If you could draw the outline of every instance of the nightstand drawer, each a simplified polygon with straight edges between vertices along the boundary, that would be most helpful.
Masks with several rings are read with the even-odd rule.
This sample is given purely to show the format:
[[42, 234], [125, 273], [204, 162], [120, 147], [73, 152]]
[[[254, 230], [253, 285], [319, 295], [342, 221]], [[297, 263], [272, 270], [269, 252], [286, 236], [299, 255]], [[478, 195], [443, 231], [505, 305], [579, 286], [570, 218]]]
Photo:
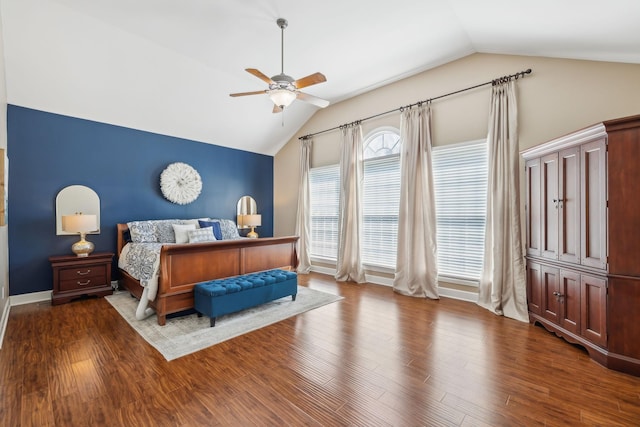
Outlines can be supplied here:
[[86, 288], [91, 288], [106, 285], [106, 280], [102, 277], [95, 277], [91, 278], [87, 278], [77, 279], [72, 280], [60, 281], [59, 286], [59, 290], [62, 291], [76, 290]]
[[61, 269], [60, 272], [60, 281], [85, 281], [88, 279], [100, 278], [100, 277], [104, 278], [106, 275], [106, 267], [103, 263], [102, 265], [96, 265], [80, 266], [71, 268]]

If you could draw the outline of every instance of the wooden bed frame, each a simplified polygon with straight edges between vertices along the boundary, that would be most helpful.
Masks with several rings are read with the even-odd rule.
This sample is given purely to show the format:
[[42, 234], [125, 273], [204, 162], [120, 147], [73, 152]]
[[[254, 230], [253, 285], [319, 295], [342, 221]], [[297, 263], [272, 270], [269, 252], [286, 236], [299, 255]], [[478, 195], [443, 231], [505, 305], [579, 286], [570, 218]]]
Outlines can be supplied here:
[[[159, 325], [165, 325], [167, 315], [194, 308], [193, 289], [195, 284], [204, 281], [278, 268], [293, 270], [297, 267], [296, 245], [298, 240], [297, 235], [288, 237], [229, 240], [192, 244], [174, 244], [162, 246], [160, 257], [160, 266], [157, 295], [154, 301], [149, 301], [149, 306], [155, 309]], [[133, 296], [140, 299], [143, 289], [139, 282], [120, 268], [120, 285], [124, 286]], [[125, 236], [129, 230], [127, 224], [117, 224], [117, 254], [118, 258], [126, 243]]]

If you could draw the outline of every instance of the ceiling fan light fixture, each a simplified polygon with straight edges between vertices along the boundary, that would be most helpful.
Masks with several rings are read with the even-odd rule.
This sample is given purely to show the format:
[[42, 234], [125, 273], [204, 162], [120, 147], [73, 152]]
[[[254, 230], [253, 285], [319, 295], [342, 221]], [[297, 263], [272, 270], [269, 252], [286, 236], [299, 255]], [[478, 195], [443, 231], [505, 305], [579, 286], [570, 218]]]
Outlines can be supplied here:
[[268, 89], [263, 91], [257, 91], [237, 93], [230, 94], [231, 97], [236, 97], [262, 94], [266, 93], [274, 104], [273, 113], [280, 113], [297, 99], [319, 107], [324, 108], [329, 105], [329, 101], [324, 100], [300, 91], [299, 89], [325, 82], [326, 78], [323, 74], [318, 72], [296, 80], [290, 76], [284, 73], [284, 30], [288, 24], [287, 19], [279, 18], [276, 22], [281, 30], [281, 70], [279, 74], [269, 77], [257, 69], [253, 68], [245, 68], [246, 71], [264, 82], [268, 84]]
[[267, 91], [270, 98], [275, 105], [281, 108], [287, 107], [295, 100], [297, 96], [295, 92], [285, 89], [275, 89]]

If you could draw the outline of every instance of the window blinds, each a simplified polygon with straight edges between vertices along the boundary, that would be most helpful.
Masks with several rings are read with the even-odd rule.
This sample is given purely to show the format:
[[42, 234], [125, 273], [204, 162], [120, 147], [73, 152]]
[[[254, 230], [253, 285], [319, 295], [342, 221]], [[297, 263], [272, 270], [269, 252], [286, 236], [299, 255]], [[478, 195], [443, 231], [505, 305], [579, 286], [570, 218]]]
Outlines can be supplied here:
[[340, 174], [339, 165], [331, 165], [325, 167], [311, 168], [309, 175], [310, 190], [311, 196], [310, 198], [311, 233], [310, 257], [321, 258], [331, 260], [336, 260], [337, 256], [338, 230], [338, 221]]
[[[395, 268], [397, 241], [397, 227], [399, 203], [400, 174], [399, 167], [399, 154], [391, 156], [369, 159], [364, 162], [363, 212], [362, 247], [362, 260], [367, 265], [390, 268]], [[311, 257], [336, 260], [337, 254], [339, 191], [339, 165], [310, 169], [311, 209]]]
[[400, 156], [396, 154], [390, 156], [367, 159], [364, 163], [363, 218], [362, 255], [364, 264], [394, 269], [396, 262], [398, 222], [400, 191]]
[[438, 259], [438, 272], [441, 279], [451, 278], [478, 283], [482, 270], [483, 262], [488, 166], [487, 144], [485, 140], [434, 148], [432, 153], [434, 182], [436, 202]]
[[[482, 270], [486, 207], [488, 164], [486, 140], [433, 148], [433, 172], [436, 202], [438, 258], [439, 279], [477, 284]], [[397, 249], [397, 229], [400, 186], [400, 159], [398, 155], [366, 159], [364, 166], [362, 258], [365, 265], [370, 266], [394, 269]], [[311, 257], [336, 261], [337, 253], [339, 193], [339, 164], [310, 169], [311, 203]]]

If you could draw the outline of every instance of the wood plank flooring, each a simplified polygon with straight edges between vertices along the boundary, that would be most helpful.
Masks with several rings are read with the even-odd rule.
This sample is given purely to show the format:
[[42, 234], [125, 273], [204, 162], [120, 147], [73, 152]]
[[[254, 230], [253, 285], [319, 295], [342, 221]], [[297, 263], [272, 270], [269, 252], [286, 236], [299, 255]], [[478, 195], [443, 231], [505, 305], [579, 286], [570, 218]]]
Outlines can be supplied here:
[[396, 295], [390, 287], [337, 283], [326, 275], [300, 276], [301, 285], [345, 296], [342, 300], [168, 363], [131, 328], [104, 299], [83, 300], [57, 306], [44, 303], [12, 307], [0, 358], [0, 426], [395, 426], [553, 426], [578, 425], [640, 426], [640, 378], [608, 370], [590, 360], [585, 351], [538, 327], [493, 315], [471, 303], [442, 298], [439, 302]]

